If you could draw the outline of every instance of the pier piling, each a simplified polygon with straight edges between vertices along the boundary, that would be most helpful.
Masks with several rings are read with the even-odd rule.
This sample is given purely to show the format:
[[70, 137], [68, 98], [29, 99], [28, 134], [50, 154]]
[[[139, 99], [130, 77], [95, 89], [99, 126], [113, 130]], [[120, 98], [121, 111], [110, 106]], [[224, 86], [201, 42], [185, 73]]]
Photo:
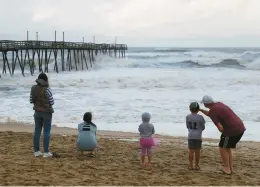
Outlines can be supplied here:
[[[39, 40], [38, 36], [38, 32], [36, 32], [36, 40], [29, 40], [29, 31], [27, 31], [27, 41], [0, 40], [0, 51], [2, 54], [0, 57], [0, 65], [2, 65], [2, 74], [9, 74], [12, 76], [14, 76], [17, 64], [19, 64], [20, 71], [23, 76], [25, 76], [25, 69], [33, 76], [37, 69], [40, 72], [50, 72], [50, 63], [54, 64], [53, 69], [57, 74], [61, 71], [71, 71], [74, 69], [77, 71], [91, 68], [95, 62], [96, 56], [100, 54], [108, 56], [118, 58], [125, 57], [125, 51], [128, 49], [126, 44], [104, 44], [95, 44], [95, 37], [93, 37], [93, 43], [86, 43], [83, 36], [83, 42], [65, 42], [65, 34], [63, 31], [63, 37], [62, 41], [57, 41], [56, 34], [55, 30], [55, 41], [43, 41]], [[1, 73], [0, 76], [1, 79]]]

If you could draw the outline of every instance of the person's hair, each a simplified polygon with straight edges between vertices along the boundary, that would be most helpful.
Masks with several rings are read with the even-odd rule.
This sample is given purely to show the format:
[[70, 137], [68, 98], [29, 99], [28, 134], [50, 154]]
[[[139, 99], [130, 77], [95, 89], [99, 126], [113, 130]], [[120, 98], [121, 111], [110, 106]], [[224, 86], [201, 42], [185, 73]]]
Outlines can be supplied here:
[[193, 113], [197, 113], [199, 111], [200, 107], [198, 103], [195, 104], [197, 104], [196, 107], [196, 108], [190, 106], [190, 111]]
[[46, 74], [42, 72], [42, 73], [39, 74], [38, 79], [41, 79], [48, 83], [48, 78]]
[[92, 114], [90, 112], [86, 112], [83, 117], [83, 121], [88, 122], [86, 123], [90, 123], [92, 120]]
[[[38, 80], [42, 80], [46, 82], [46, 85], [43, 86], [48, 87], [49, 87], [49, 83], [48, 78], [46, 74], [42, 72], [42, 73], [39, 74], [38, 79]], [[38, 85], [40, 85], [42, 84], [36, 81]]]

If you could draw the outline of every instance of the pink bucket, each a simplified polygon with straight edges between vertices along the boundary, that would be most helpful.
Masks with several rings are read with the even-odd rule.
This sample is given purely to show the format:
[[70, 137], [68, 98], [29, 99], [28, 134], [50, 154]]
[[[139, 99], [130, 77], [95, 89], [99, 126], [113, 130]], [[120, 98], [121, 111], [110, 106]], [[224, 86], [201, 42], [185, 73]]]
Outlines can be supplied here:
[[150, 147], [158, 145], [159, 141], [157, 139], [153, 138], [140, 138], [140, 146], [143, 147]]

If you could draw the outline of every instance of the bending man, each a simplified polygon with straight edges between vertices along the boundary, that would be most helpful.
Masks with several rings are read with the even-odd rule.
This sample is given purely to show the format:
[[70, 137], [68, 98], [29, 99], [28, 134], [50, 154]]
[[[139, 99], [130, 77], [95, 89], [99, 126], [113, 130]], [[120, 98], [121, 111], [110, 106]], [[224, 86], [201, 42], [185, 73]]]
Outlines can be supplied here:
[[226, 174], [231, 174], [232, 172], [232, 148], [236, 148], [236, 145], [240, 140], [244, 133], [246, 129], [242, 121], [229, 107], [224, 104], [220, 102], [213, 102], [215, 101], [211, 97], [207, 95], [203, 97], [202, 102], [203, 103], [205, 107], [210, 109], [209, 111], [201, 109], [199, 110], [203, 113], [209, 117], [210, 117], [220, 132], [222, 133], [220, 139], [219, 146], [220, 154], [224, 164], [224, 167], [222, 171]]

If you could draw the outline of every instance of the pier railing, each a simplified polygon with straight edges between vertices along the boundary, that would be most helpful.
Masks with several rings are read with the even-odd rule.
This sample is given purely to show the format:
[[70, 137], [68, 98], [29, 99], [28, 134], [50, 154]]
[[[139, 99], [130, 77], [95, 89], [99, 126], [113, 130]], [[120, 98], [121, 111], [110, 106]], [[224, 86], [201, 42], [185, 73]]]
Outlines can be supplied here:
[[118, 49], [116, 50], [122, 49], [127, 50], [127, 45], [123, 44], [100, 44], [90, 43], [70, 42], [50, 41], [22, 41], [0, 40], [0, 52], [5, 51], [14, 51], [18, 50], [35, 49], [78, 49], [82, 50], [95, 49], [99, 50], [114, 49]]

